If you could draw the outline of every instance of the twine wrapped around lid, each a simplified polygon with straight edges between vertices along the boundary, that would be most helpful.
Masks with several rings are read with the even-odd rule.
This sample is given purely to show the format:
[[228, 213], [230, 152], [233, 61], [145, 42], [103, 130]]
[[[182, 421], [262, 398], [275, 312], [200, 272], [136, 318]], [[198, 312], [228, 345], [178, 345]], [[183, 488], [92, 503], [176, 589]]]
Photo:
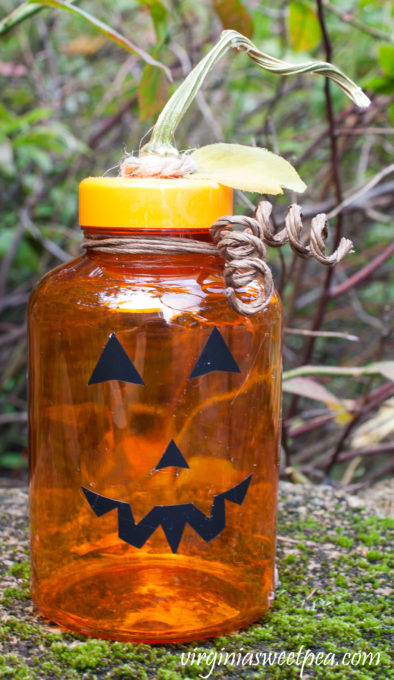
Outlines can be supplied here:
[[[200, 253], [210, 255], [220, 254], [225, 261], [224, 276], [227, 303], [236, 312], [246, 317], [262, 311], [268, 306], [274, 293], [274, 285], [271, 271], [266, 261], [266, 246], [279, 247], [288, 242], [296, 254], [304, 258], [313, 257], [321, 263], [330, 266], [337, 264], [346, 254], [352, 251], [353, 245], [349, 239], [342, 238], [338, 248], [330, 255], [326, 255], [327, 223], [326, 215], [320, 213], [311, 220], [309, 245], [299, 240], [303, 227], [301, 209], [297, 204], [290, 205], [285, 222], [285, 228], [275, 234], [270, 222], [272, 206], [268, 201], [261, 201], [257, 207], [254, 217], [236, 215], [220, 217], [211, 227], [211, 235], [216, 244], [211, 244], [187, 238], [171, 238], [162, 236], [144, 237], [129, 234], [115, 237], [86, 236], [81, 247], [116, 254], [177, 254]], [[242, 301], [242, 288], [257, 280], [263, 281], [258, 294], [254, 300], [247, 302]]]
[[188, 154], [181, 154], [178, 156], [162, 156], [154, 154], [148, 154], [140, 156], [135, 156], [130, 154], [120, 163], [119, 170], [119, 176], [124, 177], [155, 178], [168, 179], [179, 178], [196, 172], [196, 163]]

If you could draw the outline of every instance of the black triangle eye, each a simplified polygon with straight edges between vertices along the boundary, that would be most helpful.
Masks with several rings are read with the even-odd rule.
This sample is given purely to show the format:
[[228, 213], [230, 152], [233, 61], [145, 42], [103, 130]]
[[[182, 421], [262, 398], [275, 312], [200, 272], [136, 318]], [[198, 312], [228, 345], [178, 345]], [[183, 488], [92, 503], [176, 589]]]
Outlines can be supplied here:
[[190, 376], [190, 379], [216, 371], [239, 373], [241, 372], [231, 352], [216, 325], [211, 333], [203, 350]]
[[114, 333], [112, 333], [109, 338], [100, 357], [88, 383], [90, 385], [112, 380], [116, 380], [144, 386], [144, 382], [137, 370]]

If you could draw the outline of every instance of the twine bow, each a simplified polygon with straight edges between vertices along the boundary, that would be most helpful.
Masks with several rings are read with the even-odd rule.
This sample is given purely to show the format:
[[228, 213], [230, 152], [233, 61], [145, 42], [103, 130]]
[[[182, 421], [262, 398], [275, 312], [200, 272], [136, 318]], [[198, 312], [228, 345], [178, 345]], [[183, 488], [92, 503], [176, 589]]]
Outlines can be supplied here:
[[[200, 253], [210, 255], [219, 253], [225, 261], [224, 276], [227, 303], [234, 311], [245, 316], [250, 316], [265, 309], [269, 304], [274, 293], [274, 285], [271, 271], [266, 261], [266, 246], [281, 247], [287, 242], [296, 254], [304, 258], [313, 257], [321, 263], [328, 266], [334, 266], [348, 253], [352, 251], [353, 245], [349, 239], [342, 238], [337, 249], [330, 255], [326, 255], [327, 219], [326, 214], [318, 214], [311, 220], [309, 244], [301, 236], [303, 229], [301, 208], [296, 204], [290, 205], [285, 221], [285, 227], [275, 234], [270, 221], [272, 206], [268, 201], [261, 201], [257, 207], [254, 217], [234, 215], [221, 217], [211, 227], [211, 235], [216, 245], [190, 239], [180, 238], [127, 236], [112, 238], [87, 235], [81, 247], [116, 254], [124, 253], [141, 254]], [[261, 281], [258, 294], [252, 301], [245, 302], [241, 299], [242, 289], [256, 281]], [[244, 229], [233, 229], [233, 224]]]

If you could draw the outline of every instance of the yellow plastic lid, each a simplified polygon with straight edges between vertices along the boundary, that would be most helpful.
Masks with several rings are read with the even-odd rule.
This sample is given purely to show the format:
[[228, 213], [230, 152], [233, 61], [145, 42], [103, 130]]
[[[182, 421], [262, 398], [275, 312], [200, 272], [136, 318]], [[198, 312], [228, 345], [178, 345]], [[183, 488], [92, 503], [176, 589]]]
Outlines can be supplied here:
[[207, 228], [221, 216], [232, 214], [232, 190], [212, 180], [194, 179], [147, 179], [108, 177], [88, 177], [81, 182], [79, 190], [79, 218], [81, 226], [100, 227], [169, 229], [192, 228]]

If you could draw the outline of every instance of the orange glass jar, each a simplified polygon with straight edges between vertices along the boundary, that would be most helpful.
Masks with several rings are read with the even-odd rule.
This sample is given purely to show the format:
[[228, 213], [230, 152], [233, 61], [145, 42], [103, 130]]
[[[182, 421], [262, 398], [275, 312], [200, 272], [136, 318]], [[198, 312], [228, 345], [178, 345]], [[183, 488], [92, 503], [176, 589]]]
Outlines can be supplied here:
[[[235, 313], [226, 303], [223, 279], [224, 262], [218, 254], [115, 254], [88, 249], [87, 254], [62, 265], [45, 276], [33, 292], [29, 307], [29, 345], [32, 593], [38, 612], [65, 628], [107, 639], [154, 642], [194, 640], [228, 632], [259, 618], [272, 602], [274, 591], [275, 535], [281, 384], [281, 304], [276, 293], [265, 310], [248, 318]], [[192, 238], [210, 242], [209, 225], [220, 216], [232, 213], [232, 191], [210, 180], [145, 180], [90, 178], [82, 182], [80, 192], [80, 222], [86, 234], [112, 237], [117, 234]], [[254, 298], [259, 282], [241, 291], [243, 301]]]

